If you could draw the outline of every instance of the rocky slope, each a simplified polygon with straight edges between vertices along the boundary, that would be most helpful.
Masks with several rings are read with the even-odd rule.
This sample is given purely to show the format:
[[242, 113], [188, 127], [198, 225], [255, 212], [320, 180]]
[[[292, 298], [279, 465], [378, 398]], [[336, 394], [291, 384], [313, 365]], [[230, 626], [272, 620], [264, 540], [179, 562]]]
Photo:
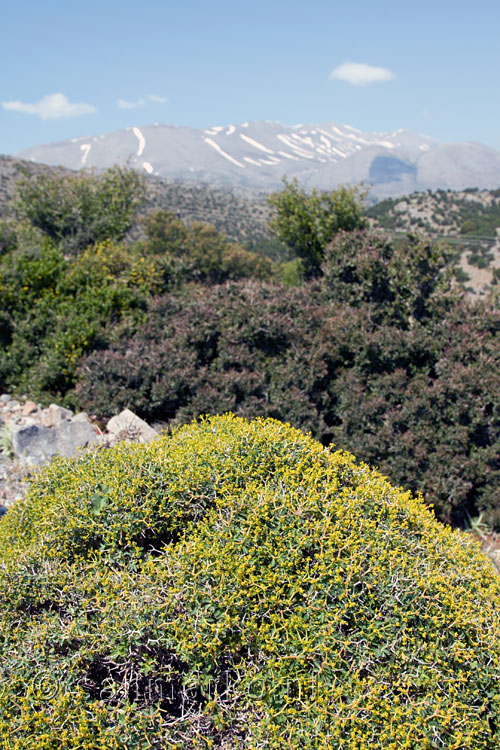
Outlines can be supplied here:
[[416, 193], [396, 199], [386, 199], [369, 208], [366, 212], [373, 226], [382, 228], [393, 234], [405, 234], [409, 232], [420, 232], [435, 240], [442, 240], [455, 250], [462, 270], [461, 280], [476, 293], [483, 293], [500, 280], [500, 190], [477, 190], [449, 191], [439, 190], [434, 192]]
[[54, 456], [73, 457], [81, 450], [92, 450], [105, 449], [120, 441], [135, 442], [148, 442], [158, 436], [163, 425], [150, 426], [128, 409], [110, 419], [104, 429], [84, 412], [75, 415], [71, 411], [56, 404], [43, 408], [26, 397], [18, 400], [5, 393], [0, 395], [0, 516], [16, 500], [23, 496], [30, 478], [39, 468], [51, 461]]

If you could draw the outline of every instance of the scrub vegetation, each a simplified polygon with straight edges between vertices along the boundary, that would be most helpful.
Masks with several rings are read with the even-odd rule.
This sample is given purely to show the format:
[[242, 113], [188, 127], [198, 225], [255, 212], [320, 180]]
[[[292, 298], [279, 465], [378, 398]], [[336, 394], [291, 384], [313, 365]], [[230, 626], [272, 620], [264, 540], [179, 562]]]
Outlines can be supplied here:
[[345, 452], [332, 452], [299, 431], [274, 420], [247, 420], [229, 415], [200, 420], [148, 445], [123, 445], [70, 460], [57, 460], [33, 481], [29, 495], [13, 507], [0, 523], [0, 583], [1, 651], [0, 737], [5, 746], [20, 750], [129, 750], [143, 748], [234, 748], [387, 750], [436, 748], [479, 750], [497, 747], [500, 737], [500, 587], [498, 578], [471, 538], [438, 523], [419, 497], [392, 487], [386, 479]]
[[[124, 239], [142, 195], [141, 179], [125, 170], [115, 169], [99, 175], [40, 174], [20, 184], [14, 204], [18, 219], [10, 223], [0, 263], [0, 389], [87, 410], [103, 420], [126, 406], [147, 419], [173, 426], [189, 422], [201, 413], [233, 412], [245, 417], [270, 416], [312, 433], [323, 445], [336, 444], [378, 468], [395, 483], [423, 494], [441, 520], [464, 527], [480, 515], [493, 529], [500, 529], [500, 361], [498, 296], [477, 300], [464, 295], [452, 278], [453, 249], [413, 233], [398, 241], [366, 227], [360, 192], [353, 189], [307, 194], [292, 181], [270, 199], [274, 237], [287, 251], [271, 254], [267, 243], [260, 252], [257, 238], [252, 252], [201, 222], [186, 223], [172, 211], [151, 211], [142, 222], [142, 240]], [[92, 243], [82, 247], [83, 236], [92, 236]], [[103, 225], [101, 202], [107, 206]]]
[[454, 249], [414, 233], [396, 239], [367, 227], [360, 191], [349, 188], [309, 195], [290, 181], [269, 202], [273, 239], [253, 236], [250, 250], [204, 222], [184, 221], [176, 211], [152, 210], [141, 220], [141, 233], [132, 231], [143, 196], [142, 181], [126, 169], [82, 176], [42, 171], [21, 183], [10, 213], [0, 228], [0, 390], [85, 409], [103, 421], [126, 406], [148, 420], [163, 423], [165, 434], [154, 442], [94, 450], [71, 460], [57, 459], [33, 477], [27, 496], [13, 505], [0, 522], [0, 745], [11, 750], [377, 750], [494, 750], [500, 741], [500, 580], [472, 536], [452, 527], [472, 527], [478, 535], [500, 528], [500, 310], [497, 290], [480, 300], [466, 295], [454, 280]]

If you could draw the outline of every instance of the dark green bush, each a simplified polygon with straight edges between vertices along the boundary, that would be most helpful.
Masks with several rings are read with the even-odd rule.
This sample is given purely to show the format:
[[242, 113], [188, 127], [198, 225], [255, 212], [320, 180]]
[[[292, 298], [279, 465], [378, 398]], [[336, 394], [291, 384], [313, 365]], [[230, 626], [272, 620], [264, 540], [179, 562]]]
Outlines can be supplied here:
[[469, 537], [438, 524], [424, 505], [345, 453], [331, 453], [301, 433], [272, 420], [249, 423], [227, 415], [192, 425], [149, 445], [122, 446], [69, 461], [58, 460], [37, 477], [26, 500], [18, 502], [0, 522], [0, 672], [0, 742], [16, 750], [131, 750], [151, 748], [238, 748], [283, 750], [421, 750], [442, 747], [452, 750], [493, 750], [500, 740], [500, 585], [489, 564]]
[[325, 286], [329, 294], [337, 303], [354, 306], [368, 304], [372, 306], [372, 317], [378, 323], [389, 322], [400, 327], [409, 328], [414, 320], [422, 321], [442, 316], [458, 294], [453, 288], [449, 252], [445, 247], [426, 240], [416, 235], [409, 235], [405, 241], [397, 242], [379, 233], [359, 231], [339, 232], [325, 250], [322, 268]]
[[269, 416], [290, 422], [327, 444], [332, 440], [345, 449], [356, 450], [361, 459], [379, 467], [393, 482], [424, 491], [427, 500], [435, 505], [439, 518], [462, 526], [481, 512], [499, 529], [500, 380], [499, 311], [490, 305], [470, 303], [463, 299], [437, 306], [436, 318], [407, 319], [407, 328], [391, 322], [379, 323], [379, 307], [360, 301], [355, 308], [337, 304], [319, 283], [288, 289], [246, 281], [207, 289], [199, 288], [157, 299], [147, 310], [147, 323], [135, 330], [128, 330], [110, 347], [94, 353], [84, 360], [76, 390], [79, 403], [90, 412], [104, 416], [128, 406], [147, 419], [181, 424], [205, 412], [233, 411], [242, 416]]
[[370, 337], [371, 357], [362, 367], [356, 366], [344, 371], [334, 384], [334, 392], [338, 400], [341, 419], [334, 431], [334, 440], [340, 445], [357, 448], [358, 456], [388, 475], [392, 480], [424, 493], [442, 520], [464, 526], [480, 512], [495, 529], [500, 527], [500, 311], [485, 304], [463, 301], [453, 308], [441, 322], [403, 332], [380, 328]]
[[322, 359], [324, 351], [315, 351], [315, 343], [324, 322], [324, 312], [321, 305], [313, 299], [309, 287], [286, 290], [275, 285], [246, 281], [209, 288], [194, 285], [179, 293], [156, 299], [148, 306], [147, 321], [138, 329], [125, 328], [121, 332], [121, 338], [108, 348], [94, 353], [83, 362], [75, 395], [81, 405], [102, 417], [128, 406], [147, 418], [186, 423], [202, 413], [233, 411], [244, 416], [270, 416], [291, 421], [310, 430], [321, 430], [321, 416], [318, 410], [328, 366]]

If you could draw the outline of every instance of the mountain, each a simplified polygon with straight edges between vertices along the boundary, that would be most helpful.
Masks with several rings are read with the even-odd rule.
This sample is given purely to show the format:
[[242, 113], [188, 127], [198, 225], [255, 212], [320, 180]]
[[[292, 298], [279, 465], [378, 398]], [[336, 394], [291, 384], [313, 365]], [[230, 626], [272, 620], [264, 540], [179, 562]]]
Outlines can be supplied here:
[[74, 169], [89, 167], [106, 168], [116, 163], [127, 164], [147, 174], [163, 178], [192, 181], [268, 192], [280, 187], [282, 176], [295, 177], [307, 188], [331, 189], [340, 184], [363, 182], [371, 187], [371, 196], [376, 199], [431, 189], [497, 188], [500, 184], [500, 151], [476, 143], [442, 144], [428, 137], [401, 130], [388, 133], [367, 133], [346, 125], [329, 124], [289, 126], [276, 122], [245, 122], [240, 124], [202, 129], [161, 124], [155, 124], [115, 131], [104, 135], [75, 138], [68, 141], [38, 146], [16, 153], [17, 158]]

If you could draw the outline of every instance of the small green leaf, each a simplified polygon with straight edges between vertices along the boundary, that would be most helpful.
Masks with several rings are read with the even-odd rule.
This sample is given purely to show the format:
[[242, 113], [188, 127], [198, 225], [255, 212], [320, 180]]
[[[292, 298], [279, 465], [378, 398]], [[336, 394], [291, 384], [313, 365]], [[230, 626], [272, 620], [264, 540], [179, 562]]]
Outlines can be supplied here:
[[102, 511], [107, 505], [109, 501], [110, 488], [108, 487], [99, 486], [98, 491], [94, 493], [91, 497], [92, 509], [93, 514], [96, 515]]

